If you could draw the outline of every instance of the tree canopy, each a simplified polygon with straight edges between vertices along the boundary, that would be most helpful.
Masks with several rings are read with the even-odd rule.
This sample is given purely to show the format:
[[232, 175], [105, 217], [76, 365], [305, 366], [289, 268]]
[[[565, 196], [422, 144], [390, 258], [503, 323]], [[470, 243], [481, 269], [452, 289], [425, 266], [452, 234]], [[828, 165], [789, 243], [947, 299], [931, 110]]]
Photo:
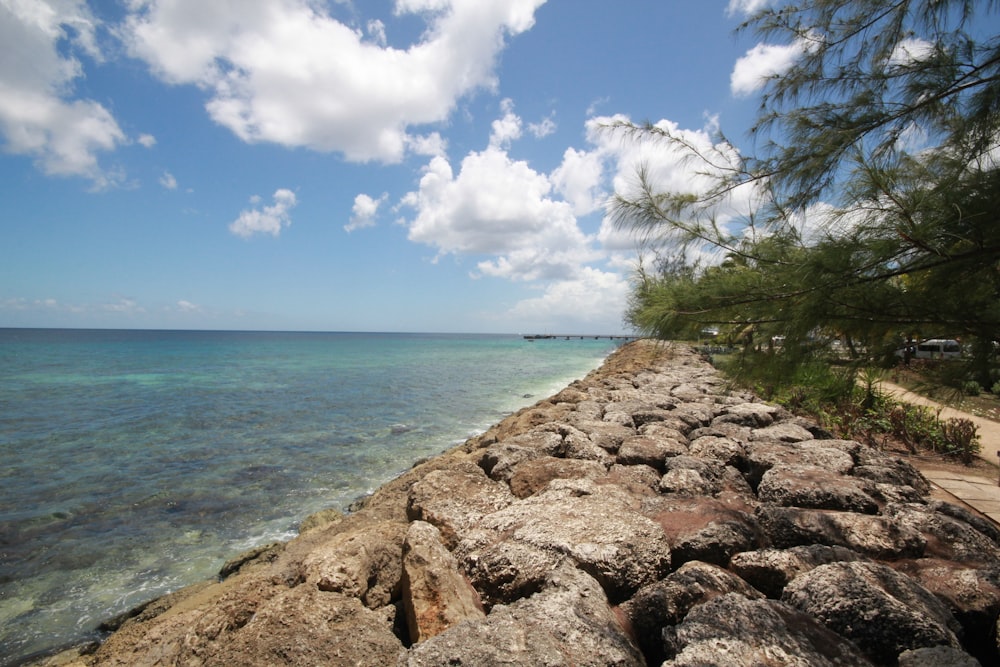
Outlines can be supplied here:
[[660, 257], [638, 271], [627, 317], [641, 331], [666, 337], [691, 334], [711, 325], [743, 339], [783, 335], [790, 350], [803, 351], [820, 340], [838, 338], [871, 352], [910, 335], [959, 337], [976, 345], [983, 360], [1000, 336], [1000, 36], [977, 32], [977, 19], [996, 17], [1000, 2], [961, 0], [805, 0], [766, 8], [750, 18], [739, 30], [795, 46], [800, 54], [793, 67], [765, 82], [752, 135], [756, 154], [743, 154], [720, 131], [711, 145], [698, 144], [669, 127], [618, 122], [607, 129], [682, 155], [700, 175], [709, 177], [707, 186], [679, 190], [660, 187], [652, 170], [640, 169], [633, 191], [618, 194], [613, 209], [618, 224], [640, 230]]

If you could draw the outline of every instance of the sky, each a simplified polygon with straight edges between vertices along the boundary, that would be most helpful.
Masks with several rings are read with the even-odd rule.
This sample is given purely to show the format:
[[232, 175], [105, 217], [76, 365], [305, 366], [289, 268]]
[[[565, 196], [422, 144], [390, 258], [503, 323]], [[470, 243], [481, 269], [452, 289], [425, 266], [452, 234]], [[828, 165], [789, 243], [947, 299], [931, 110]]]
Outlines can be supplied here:
[[[763, 79], [789, 65], [795, 45], [763, 44], [733, 30], [762, 0], [679, 2], [640, 0], [0, 0], [0, 327], [32, 327], [518, 333], [628, 333], [622, 318], [638, 254], [636, 238], [611, 224], [607, 203], [651, 156], [605, 127], [614, 120], [649, 121], [709, 144], [717, 127], [737, 146], [747, 143]], [[695, 177], [685, 165], [659, 155], [665, 176], [678, 184]]]

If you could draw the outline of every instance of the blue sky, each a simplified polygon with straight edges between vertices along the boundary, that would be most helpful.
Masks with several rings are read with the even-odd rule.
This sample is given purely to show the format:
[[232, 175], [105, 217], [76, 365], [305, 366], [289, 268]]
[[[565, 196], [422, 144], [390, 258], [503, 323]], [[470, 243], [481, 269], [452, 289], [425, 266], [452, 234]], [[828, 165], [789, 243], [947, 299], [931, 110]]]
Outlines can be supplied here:
[[[623, 331], [622, 314], [637, 254], [635, 240], [609, 224], [604, 203], [649, 155], [598, 128], [614, 117], [656, 122], [706, 142], [717, 124], [740, 146], [753, 119], [761, 77], [781, 69], [795, 47], [757, 44], [732, 30], [760, 0], [701, 2], [551, 0], [3, 0], [0, 14], [0, 326], [542, 333], [615, 333]], [[668, 156], [660, 156], [671, 179], [695, 178]]]

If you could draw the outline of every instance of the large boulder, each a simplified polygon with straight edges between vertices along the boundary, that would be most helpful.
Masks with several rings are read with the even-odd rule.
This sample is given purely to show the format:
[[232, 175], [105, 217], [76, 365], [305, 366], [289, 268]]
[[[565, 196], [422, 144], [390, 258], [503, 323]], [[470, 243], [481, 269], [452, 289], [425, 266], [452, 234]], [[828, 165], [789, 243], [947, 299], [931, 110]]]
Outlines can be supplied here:
[[403, 556], [402, 601], [406, 616], [410, 640], [416, 643], [442, 633], [462, 621], [479, 619], [485, 616], [478, 594], [459, 570], [457, 560], [441, 543], [440, 532], [433, 526], [424, 522], [416, 521], [411, 523], [404, 544]]
[[441, 665], [542, 665], [554, 667], [640, 667], [646, 664], [640, 652], [621, 625], [596, 581], [573, 566], [561, 566], [549, 572], [538, 593], [509, 605], [498, 605], [482, 620], [465, 622], [412, 648], [399, 662], [400, 667], [437, 667]]
[[776, 548], [785, 548], [815, 544], [847, 547], [871, 558], [892, 560], [922, 557], [926, 546], [926, 539], [912, 527], [899, 525], [889, 517], [866, 515], [841, 511], [807, 509], [784, 507], [769, 504], [760, 506], [757, 510], [757, 525], [770, 545]]
[[763, 597], [740, 578], [717, 566], [702, 562], [692, 561], [685, 564], [661, 581], [643, 587], [629, 600], [620, 606], [624, 617], [650, 665], [660, 665], [668, 656], [663, 641], [663, 629], [680, 623], [691, 609], [718, 596], [730, 593], [737, 593], [748, 598]]
[[803, 667], [862, 667], [873, 664], [851, 642], [787, 604], [769, 599], [749, 599], [736, 593], [729, 593], [712, 599], [694, 608], [677, 627], [664, 632], [669, 655], [662, 667], [704, 667], [710, 665], [725, 665], [729, 667], [759, 667], [765, 665], [793, 665]]
[[822, 565], [799, 576], [786, 587], [781, 599], [807, 614], [818, 619], [829, 628], [854, 642], [876, 663], [892, 664], [904, 650], [944, 645], [959, 649], [960, 626], [944, 603], [917, 582], [884, 565], [871, 562], [854, 561]]
[[[537, 550], [551, 554], [550, 558], [567, 557], [600, 582], [609, 598], [616, 602], [626, 599], [641, 586], [659, 579], [668, 572], [671, 564], [670, 546], [660, 526], [637, 511], [627, 493], [614, 486], [595, 484], [592, 480], [578, 479], [551, 483], [548, 490], [525, 499], [484, 517], [458, 545], [457, 552], [470, 570], [481, 574], [480, 562], [501, 562], [522, 553], [530, 557], [529, 567], [538, 562]], [[478, 585], [487, 586], [507, 583], [478, 580]], [[517, 550], [517, 546], [530, 548]]]

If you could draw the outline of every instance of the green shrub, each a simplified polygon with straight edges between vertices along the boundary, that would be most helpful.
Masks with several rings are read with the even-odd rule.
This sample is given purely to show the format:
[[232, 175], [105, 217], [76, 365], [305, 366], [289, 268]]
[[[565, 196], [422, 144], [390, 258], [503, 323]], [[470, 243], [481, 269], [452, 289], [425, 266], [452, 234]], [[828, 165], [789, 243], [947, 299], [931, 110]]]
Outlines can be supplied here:
[[996, 395], [1000, 396], [1000, 381], [998, 381], [992, 385], [991, 392], [995, 395]]
[[963, 383], [962, 388], [963, 393], [968, 396], [979, 396], [982, 390], [982, 389], [979, 383], [973, 380], [970, 380]]
[[945, 453], [958, 456], [964, 463], [969, 464], [980, 450], [980, 439], [978, 433], [978, 428], [971, 420], [963, 418], [951, 418], [942, 423], [941, 427], [945, 444]]

